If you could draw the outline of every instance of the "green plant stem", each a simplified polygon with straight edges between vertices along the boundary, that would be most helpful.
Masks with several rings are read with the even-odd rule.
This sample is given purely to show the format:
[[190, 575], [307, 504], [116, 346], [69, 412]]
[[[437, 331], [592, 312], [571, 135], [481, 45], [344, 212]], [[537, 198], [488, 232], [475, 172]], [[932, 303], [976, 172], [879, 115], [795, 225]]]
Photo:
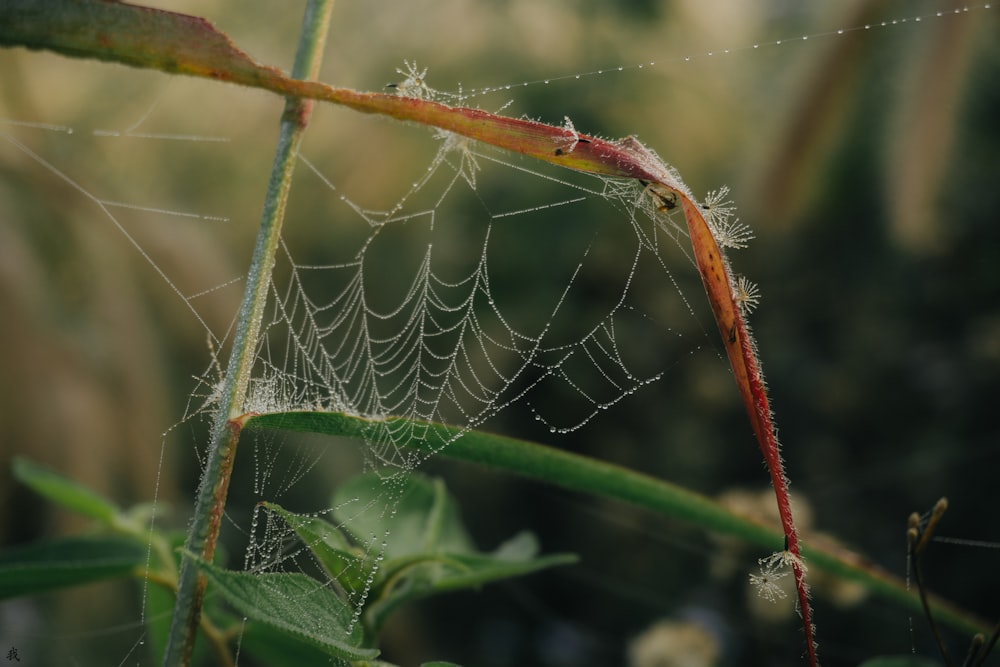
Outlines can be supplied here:
[[[312, 101], [289, 97], [280, 122], [279, 138], [230, 358], [223, 384], [222, 397], [212, 426], [211, 440], [181, 563], [176, 601], [164, 658], [166, 667], [189, 665], [207, 583], [188, 554], [197, 553], [204, 562], [212, 562], [219, 532], [240, 430], [231, 420], [242, 412], [245, 400], [269, 289], [297, 152], [313, 106]], [[318, 74], [334, 0], [310, 0], [306, 8], [292, 76], [297, 79], [314, 79]]]

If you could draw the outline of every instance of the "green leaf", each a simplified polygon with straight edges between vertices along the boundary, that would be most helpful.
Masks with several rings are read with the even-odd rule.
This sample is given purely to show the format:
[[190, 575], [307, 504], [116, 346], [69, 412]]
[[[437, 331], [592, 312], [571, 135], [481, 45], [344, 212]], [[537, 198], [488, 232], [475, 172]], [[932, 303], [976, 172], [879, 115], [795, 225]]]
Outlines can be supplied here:
[[0, 553], [0, 599], [30, 594], [128, 575], [145, 561], [146, 551], [141, 545], [118, 537], [74, 537], [36, 543]]
[[457, 504], [448, 494], [441, 479], [432, 480], [418, 473], [407, 472], [397, 474], [394, 478], [386, 479], [374, 473], [357, 476], [337, 489], [333, 499], [334, 515], [352, 535], [358, 543], [366, 543], [368, 536], [390, 536], [382, 556], [388, 560], [420, 554], [445, 553], [474, 553], [474, 547], [461, 521]]
[[[335, 492], [333, 514], [351, 535], [353, 543], [333, 524], [319, 517], [297, 515], [271, 503], [266, 508], [281, 517], [300, 537], [326, 571], [350, 595], [364, 594], [366, 582], [371, 581], [370, 602], [362, 615], [367, 627], [376, 632], [391, 612], [403, 603], [440, 592], [480, 586], [496, 580], [522, 575], [553, 566], [575, 562], [576, 556], [565, 554], [536, 558], [538, 541], [528, 533], [520, 533], [490, 554], [477, 552], [460, 520], [458, 506], [440, 481], [414, 472], [384, 478], [373, 473], [355, 477]], [[371, 579], [373, 560], [360, 545], [371, 545], [372, 535], [385, 541], [375, 579]]]
[[941, 663], [937, 661], [927, 658], [913, 655], [903, 655], [899, 656], [883, 656], [870, 659], [862, 663], [858, 667], [941, 667]]
[[251, 573], [226, 570], [195, 559], [198, 568], [208, 579], [214, 587], [238, 612], [250, 619], [266, 625], [284, 634], [321, 650], [327, 655], [350, 659], [370, 659], [378, 655], [378, 649], [362, 647], [362, 627], [352, 621], [353, 609], [320, 582], [303, 574], [291, 573]]
[[478, 552], [461, 522], [457, 503], [447, 492], [442, 481], [413, 472], [386, 478], [370, 473], [356, 477], [337, 489], [334, 498], [334, 515], [351, 533], [358, 544], [369, 542], [372, 535], [385, 540], [383, 560], [373, 585], [372, 601], [364, 613], [366, 624], [377, 631], [394, 609], [407, 602], [438, 593], [481, 586], [494, 581], [527, 574], [546, 568], [576, 562], [573, 554], [558, 554], [536, 559], [538, 544], [533, 536], [524, 532], [505, 543], [492, 554]]
[[[604, 498], [612, 498], [699, 525], [703, 529], [734, 537], [772, 552], [782, 547], [783, 535], [777, 530], [735, 513], [712, 499], [672, 483], [612, 464], [540, 444], [480, 431], [470, 431], [446, 425], [394, 417], [376, 420], [343, 413], [325, 412], [287, 412], [244, 416], [244, 429], [277, 429], [333, 435], [363, 440], [387, 429], [395, 433], [412, 433], [411, 439], [397, 438], [394, 443], [419, 455], [433, 454], [475, 463], [546, 482], [555, 486]], [[806, 544], [802, 550], [807, 563], [846, 581], [856, 582], [872, 593], [893, 601], [902, 607], [922, 612], [920, 600], [901, 579], [867, 563], [864, 558], [841, 549], [827, 549]], [[988, 634], [993, 628], [941, 599], [932, 596], [932, 605], [939, 620], [962, 632]]]
[[366, 576], [363, 550], [351, 545], [346, 535], [329, 522], [318, 517], [299, 515], [288, 511], [274, 503], [264, 503], [265, 508], [281, 517], [296, 533], [303, 542], [312, 552], [326, 573], [340, 584], [347, 594], [351, 595], [363, 592]]
[[44, 497], [63, 507], [110, 525], [114, 524], [120, 510], [110, 501], [94, 491], [27, 459], [19, 457], [14, 460], [12, 468], [14, 477]]

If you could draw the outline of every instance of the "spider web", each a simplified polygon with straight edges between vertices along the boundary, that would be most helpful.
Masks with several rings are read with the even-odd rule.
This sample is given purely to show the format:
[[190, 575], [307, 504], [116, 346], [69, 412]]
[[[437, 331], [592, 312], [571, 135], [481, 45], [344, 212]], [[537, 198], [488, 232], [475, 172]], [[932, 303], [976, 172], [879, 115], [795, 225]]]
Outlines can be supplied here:
[[[587, 426], [601, 433], [637, 424], [636, 409], [643, 396], [663, 399], [667, 379], [696, 354], [724, 377], [698, 306], [698, 278], [683, 249], [683, 232], [653, 207], [638, 185], [556, 170], [450, 136], [319, 108], [298, 167], [283, 247], [245, 410], [263, 412], [309, 409], [340, 411], [372, 420], [366, 440], [355, 448], [358, 469], [376, 471], [384, 477], [384, 495], [366, 512], [392, 511], [403, 478], [435, 457], [404, 447], [412, 437], [429, 439], [439, 453], [456, 437], [419, 424], [424, 420], [493, 431], [576, 448]], [[278, 109], [254, 94], [227, 89], [215, 98], [205, 83], [149, 83], [147, 74], [118, 71], [116, 85], [139, 91], [119, 109], [68, 81], [69, 109], [89, 94], [98, 108], [94, 115], [65, 126], [51, 109], [16, 108], [4, 113], [5, 146], [20, 170], [38, 170], [66, 196], [35, 195], [34, 200], [57, 209], [69, 201], [85, 227], [61, 233], [74, 239], [93, 233], [94, 218], [111, 222], [125, 249], [85, 255], [103, 280], [118, 280], [112, 268], [140, 264], [140, 297], [156, 293], [151, 283], [168, 285], [169, 297], [158, 294], [159, 324], [198, 350], [198, 377], [181, 424], [169, 433], [188, 452], [199, 421], [213, 415], [220, 367], [242, 284], [241, 265], [260, 202], [253, 196], [234, 197], [226, 175], [217, 170], [210, 182], [185, 181], [172, 192], [135, 147], [159, 144], [163, 169], [184, 172], [222, 152], [244, 156], [248, 166], [238, 176], [265, 173], [273, 127], [248, 120], [255, 115], [270, 123]], [[344, 463], [344, 455], [326, 443], [269, 434], [243, 444], [250, 489], [235, 485], [224, 531], [241, 535], [244, 566], [252, 570], [317, 570], [283, 521], [260, 513], [257, 501], [281, 500], [292, 509], [327, 513], [329, 485], [343, 479], [328, 470]], [[501, 96], [492, 110], [520, 113], [504, 106], [520, 83], [442, 93], [431, 89], [423, 67], [407, 64], [395, 79], [400, 93], [482, 105]], [[125, 460], [124, 469], [137, 471], [142, 498], [154, 487], [165, 502], [184, 495], [169, 492], [171, 469], [185, 456], [166, 446], [159, 462]], [[697, 159], [686, 138], [665, 134], [649, 143]], [[372, 576], [389, 536], [370, 536], [364, 559]], [[157, 430], [172, 418], [135, 411]], [[559, 107], [590, 132], [566, 95]], [[562, 76], [573, 87], [605, 70]], [[231, 109], [252, 102], [260, 113], [234, 118]], [[187, 107], [191, 88], [201, 97], [196, 115]], [[57, 280], [30, 273], [33, 288]], [[359, 614], [366, 600], [363, 590], [351, 600]], [[127, 358], [127, 344], [105, 354]], [[740, 282], [748, 301], [755, 297], [752, 285]], [[205, 363], [205, 338], [216, 361]]]
[[[442, 132], [432, 133], [437, 147], [424, 173], [386, 210], [369, 210], [346, 196], [305, 156], [300, 179], [316, 178], [333, 196], [332, 224], [353, 241], [314, 254], [343, 256], [345, 261], [305, 264], [286, 243], [273, 288], [271, 313], [265, 324], [245, 411], [262, 413], [304, 409], [342, 412], [370, 420], [362, 450], [364, 467], [385, 477], [384, 499], [362, 512], [393, 513], [401, 478], [472, 429], [489, 428], [533, 437], [571, 434], [659, 379], [684, 354], [698, 350], [706, 338], [670, 267], [689, 263], [678, 241], [684, 233], [655, 208], [646, 192], [636, 183], [549, 170]], [[283, 566], [303, 555], [283, 521], [269, 516], [259, 535], [252, 535], [246, 565], [257, 571]], [[392, 535], [370, 535], [370, 578]], [[519, 194], [489, 185], [524, 180], [538, 184]], [[669, 326], [679, 315], [696, 325], [689, 331]], [[405, 446], [414, 439], [430, 446], [431, 454]], [[261, 457], [264, 468], [276, 465], [279, 456]], [[358, 615], [368, 590], [362, 590], [355, 601]], [[458, 427], [458, 432], [437, 429], [434, 423]]]
[[[405, 477], [469, 430], [485, 428], [536, 439], [572, 434], [654, 384], [684, 355], [702, 348], [706, 335], [680, 285], [697, 280], [679, 242], [684, 232], [662, 213], [639, 184], [558, 170], [444, 133], [353, 118], [366, 126], [364, 132], [394, 135], [403, 173], [381, 179], [374, 191], [348, 169], [331, 167], [321, 137], [311, 136], [300, 162], [244, 412], [335, 411], [368, 419], [371, 425], [358, 449], [361, 469], [384, 477], [383, 496], [363, 513], [393, 513]], [[131, 150], [153, 143], [184, 160], [207, 160], [220, 148], [233, 152], [232, 138], [204, 119], [178, 125], [173, 90], [200, 83], [184, 82], [147, 93], [145, 104], [113, 114], [99, 112], [99, 123], [64, 125], [5, 118], [4, 144], [110, 226], [182, 305], [173, 314], [194, 324], [212, 356], [190, 396], [182, 421], [168, 431], [167, 440], [193, 438], [200, 466], [204, 460], [202, 427], [213, 419], [233, 320], [227, 318], [244, 283], [237, 268], [186, 266], [212, 234], [234, 240], [233, 222], [248, 215], [217, 204], [211, 191], [194, 193], [197, 209], [179, 210], [156, 202], [166, 198], [154, 176], [143, 193], [128, 177]], [[303, 445], [282, 435], [254, 435], [241, 448], [252, 465], [250, 490], [233, 489], [226, 524], [245, 541], [244, 566], [253, 572], [317, 570], [308, 552], [281, 518], [263, 512], [257, 502], [294, 498], [316, 482], [317, 472], [337, 460], [327, 444]], [[364, 547], [365, 587], [350, 596], [358, 619], [380, 560], [393, 535], [370, 535]], [[454, 97], [431, 90], [413, 65], [407, 65], [399, 94]], [[171, 456], [165, 446], [153, 486], [169, 500]], [[116, 156], [95, 173], [93, 160], [60, 161], [60, 147], [82, 157], [106, 152]], [[330, 514], [329, 504], [314, 493], [294, 510]], [[369, 151], [378, 140], [364, 139], [353, 146], [341, 135], [341, 151]], [[331, 122], [320, 110], [310, 132], [320, 135]], [[431, 454], [405, 447], [414, 438], [431, 444]], [[177, 244], [156, 230], [170, 224]], [[302, 226], [318, 226], [303, 244]], [[438, 430], [433, 423], [458, 427], [458, 433]], [[676, 265], [690, 275], [674, 277]]]

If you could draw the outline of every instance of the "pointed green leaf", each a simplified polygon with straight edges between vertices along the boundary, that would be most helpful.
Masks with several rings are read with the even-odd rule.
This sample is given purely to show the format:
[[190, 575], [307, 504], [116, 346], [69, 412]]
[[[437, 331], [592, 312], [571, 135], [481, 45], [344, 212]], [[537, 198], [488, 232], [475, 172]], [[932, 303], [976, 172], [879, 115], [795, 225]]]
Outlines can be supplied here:
[[447, 492], [441, 480], [432, 480], [418, 473], [406, 472], [388, 480], [374, 473], [357, 476], [338, 488], [334, 496], [334, 514], [359, 543], [365, 543], [371, 535], [383, 539], [389, 537], [383, 555], [388, 560], [420, 554], [445, 553], [474, 553], [474, 547], [461, 522], [457, 504]]
[[374, 538], [384, 540], [383, 560], [374, 583], [371, 604], [365, 612], [367, 623], [373, 628], [379, 628], [391, 612], [404, 603], [441, 592], [480, 586], [501, 579], [523, 575], [545, 568], [575, 562], [576, 556], [565, 554], [536, 559], [537, 543], [528, 533], [520, 534], [491, 554], [478, 553], [460, 520], [458, 504], [448, 493], [442, 481], [414, 472], [409, 472], [386, 478], [373, 473], [358, 476], [338, 488], [334, 497], [334, 514], [359, 544], [369, 542]]
[[436, 573], [429, 581], [430, 587], [429, 593], [477, 587], [489, 583], [507, 578], [522, 576], [551, 567], [576, 563], [578, 559], [574, 554], [555, 554], [525, 561], [504, 561], [491, 556], [476, 556], [472, 555], [456, 556], [440, 563]]
[[206, 576], [216, 592], [220, 593], [238, 612], [249, 618], [315, 647], [332, 656], [351, 659], [370, 659], [378, 655], [379, 650], [362, 646], [362, 627], [353, 621], [353, 609], [322, 583], [306, 575], [294, 573], [257, 573], [230, 571], [196, 560], [197, 567]]
[[0, 599], [30, 594], [128, 575], [145, 561], [146, 551], [142, 546], [127, 540], [115, 537], [74, 537], [36, 543], [0, 553]]
[[365, 570], [363, 554], [358, 547], [352, 547], [345, 534], [329, 522], [319, 517], [299, 515], [288, 511], [274, 503], [263, 503], [267, 510], [276, 514], [293, 530], [314, 555], [327, 574], [339, 583], [348, 594], [362, 593], [367, 574]]
[[477, 588], [489, 583], [533, 573], [547, 568], [575, 563], [579, 559], [573, 554], [558, 554], [520, 561], [508, 560], [491, 555], [461, 554], [440, 554], [421, 558], [415, 557], [387, 561], [380, 571], [376, 586], [376, 598], [365, 613], [369, 625], [376, 629], [380, 628], [391, 613], [403, 604], [436, 594], [471, 588]]
[[19, 457], [14, 460], [12, 468], [15, 478], [49, 500], [63, 507], [111, 525], [120, 511], [112, 502], [94, 491], [27, 459]]

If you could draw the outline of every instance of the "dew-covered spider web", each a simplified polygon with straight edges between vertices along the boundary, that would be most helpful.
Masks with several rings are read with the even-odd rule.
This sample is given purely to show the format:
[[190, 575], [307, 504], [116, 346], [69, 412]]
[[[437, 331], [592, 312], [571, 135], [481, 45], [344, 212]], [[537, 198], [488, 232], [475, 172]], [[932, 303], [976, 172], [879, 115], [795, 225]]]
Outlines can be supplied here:
[[[361, 450], [365, 468], [385, 479], [384, 495], [358, 512], [393, 513], [406, 476], [473, 429], [508, 432], [535, 438], [572, 435], [637, 393], [646, 391], [685, 357], [706, 346], [706, 335], [672, 267], [683, 267], [689, 284], [694, 274], [680, 240], [685, 234], [638, 183], [573, 174], [544, 168], [446, 133], [432, 132], [433, 156], [417, 180], [403, 188], [387, 210], [373, 210], [341, 194], [333, 181], [304, 156], [302, 180], [314, 179], [331, 193], [323, 225], [348, 225], [348, 234], [336, 233], [338, 247], [317, 249], [310, 255], [325, 262], [303, 261], [286, 245], [250, 388], [246, 412], [333, 411], [367, 419]], [[290, 531], [281, 519], [252, 536], [247, 565], [267, 571], [290, 554], [274, 548], [274, 540], [287, 540]], [[372, 573], [393, 535], [365, 535]], [[262, 460], [264, 479], [281, 459], [270, 454]], [[525, 178], [526, 186], [496, 186]], [[359, 606], [369, 592], [361, 589]]]
[[[664, 537], [663, 527], [612, 506], [587, 507], [569, 520], [558, 509], [580, 501], [489, 480], [486, 472], [448, 467], [448, 448], [474, 431], [499, 433], [601, 458], [717, 493], [723, 484], [766, 482], [689, 252], [683, 218], [635, 181], [601, 178], [551, 167], [450, 134], [318, 106], [298, 159], [285, 228], [244, 409], [245, 413], [338, 412], [365, 424], [356, 439], [276, 431], [247, 432], [240, 445], [223, 530], [225, 567], [257, 573], [299, 572], [347, 601], [351, 625], [362, 624], [382, 568], [408, 536], [384, 528], [415, 480], [442, 474], [470, 506], [470, 532], [484, 552], [526, 544], [510, 536], [535, 527], [523, 513], [556, 514], [560, 528], [539, 535], [540, 553], [577, 549], [567, 535], [589, 539], [582, 574], [565, 575], [577, 606], [601, 605], [594, 580], [606, 575], [632, 615], [613, 631], [625, 637], [659, 614], [708, 608], [695, 591], [677, 608], [665, 602], [681, 587], [649, 594], [607, 550], [646, 554], [649, 542], [699, 571], [724, 569], [713, 561], [724, 548], [703, 536]], [[59, 320], [68, 332], [22, 344], [9, 366], [22, 385], [47, 385], [47, 412], [80, 427], [66, 442], [107, 441], [106, 449], [68, 456], [69, 474], [109, 495], [137, 502], [155, 498], [153, 528], [184, 527], [192, 484], [205, 460], [206, 426], [214, 418], [282, 102], [263, 93], [158, 75], [47, 55], [18, 53], [20, 71], [0, 103], [6, 217], [4, 271], [12, 276], [11, 321]], [[375, 59], [347, 33], [332, 41], [323, 80], [526, 117], [614, 139], [631, 134], [679, 167], [731, 250], [750, 239], [729, 200], [759, 197], [749, 164], [782, 130], [758, 131], [770, 105], [798, 80], [772, 76], [773, 66], [824, 54], [822, 46], [881, 29], [887, 52], [906, 53], [935, 20], [993, 15], [988, 5], [949, 7], [849, 22], [856, 17], [776, 13], [769, 19], [734, 9], [714, 24], [690, 8], [667, 54], [648, 23], [629, 23], [636, 50], [612, 49], [538, 68], [521, 63], [492, 77], [489, 48], [467, 70], [419, 45], [432, 19], [409, 11], [378, 17], [384, 34], [406, 34]], [[607, 664], [623, 653], [620, 642], [554, 620], [525, 588], [514, 588], [520, 609], [541, 627], [529, 653], [541, 664]], [[325, 521], [348, 537], [354, 557], [339, 580], [282, 511]], [[151, 625], [169, 615], [149, 578], [142, 584], [142, 607], [113, 663], [150, 665]], [[223, 24], [256, 57], [285, 67], [298, 16], [274, 20], [282, 45]], [[561, 54], [588, 23], [569, 13], [529, 41]], [[523, 627], [490, 617], [479, 647], [528, 645]], [[528, 34], [544, 20], [534, 3], [520, 3], [506, 35]], [[736, 295], [749, 310], [758, 299], [755, 283], [739, 275]], [[75, 367], [110, 375], [112, 390], [86, 384]], [[485, 38], [491, 22], [455, 32], [455, 43]], [[376, 480], [371, 494], [337, 495], [360, 477]], [[38, 314], [22, 304], [57, 301], [63, 315]], [[752, 132], [729, 116], [746, 99]], [[91, 657], [101, 651], [95, 631], [83, 631]], [[754, 571], [759, 554], [742, 554], [740, 567]], [[772, 276], [781, 300], [795, 287]], [[503, 520], [506, 503], [518, 504], [520, 515]], [[43, 247], [43, 260], [30, 260], [27, 247]], [[708, 37], [690, 38], [691, 26], [700, 26]], [[601, 35], [588, 33], [590, 46], [603, 44]], [[607, 523], [624, 535], [606, 539]], [[822, 340], [813, 330], [794, 340]], [[99, 313], [97, 325], [80, 314]]]

